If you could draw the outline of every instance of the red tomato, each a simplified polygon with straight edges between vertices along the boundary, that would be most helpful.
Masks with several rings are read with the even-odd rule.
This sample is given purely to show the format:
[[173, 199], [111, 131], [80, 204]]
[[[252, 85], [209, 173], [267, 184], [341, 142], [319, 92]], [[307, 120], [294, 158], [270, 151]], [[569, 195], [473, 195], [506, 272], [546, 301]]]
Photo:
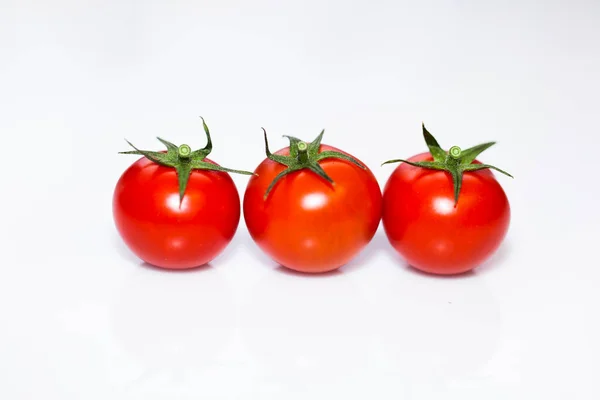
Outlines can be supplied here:
[[[455, 208], [454, 188], [450, 173], [417, 167], [402, 162], [393, 172], [384, 188], [382, 222], [390, 243], [411, 266], [426, 272], [438, 274], [456, 274], [468, 271], [480, 265], [498, 249], [508, 230], [510, 218], [510, 208], [506, 194], [489, 169], [464, 172], [459, 200]], [[416, 162], [433, 160], [431, 153], [422, 153], [407, 160]]]
[[[141, 158], [129, 167], [120, 178], [116, 186], [113, 199], [113, 213], [117, 229], [127, 246], [141, 259], [152, 265], [169, 269], [186, 269], [201, 266], [211, 261], [224, 250], [235, 234], [240, 218], [240, 200], [238, 192], [229, 174], [221, 171], [192, 170], [181, 204], [176, 169], [159, 165], [145, 158]], [[203, 160], [216, 165], [208, 159]]]
[[[335, 181], [333, 185], [311, 171], [305, 169], [293, 172], [279, 180], [265, 200], [265, 191], [276, 176], [284, 170], [285, 166], [267, 158], [255, 170], [256, 175], [250, 179], [244, 197], [244, 216], [250, 235], [262, 250], [278, 263], [296, 271], [314, 273], [331, 271], [343, 266], [356, 256], [373, 238], [380, 221], [382, 197], [380, 188], [373, 174], [368, 168], [362, 169], [349, 161], [338, 159], [326, 159], [319, 161], [319, 166]], [[318, 152], [332, 150], [347, 154], [333, 147], [321, 144]], [[289, 147], [277, 151], [275, 155], [289, 155]]]

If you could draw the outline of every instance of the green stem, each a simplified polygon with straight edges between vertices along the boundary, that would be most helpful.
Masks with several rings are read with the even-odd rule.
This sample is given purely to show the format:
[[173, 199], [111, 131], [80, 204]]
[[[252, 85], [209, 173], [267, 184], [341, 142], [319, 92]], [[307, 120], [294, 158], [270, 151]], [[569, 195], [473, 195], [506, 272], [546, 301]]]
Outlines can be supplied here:
[[510, 177], [513, 176], [496, 167], [486, 164], [473, 164], [477, 156], [496, 143], [494, 142], [488, 142], [462, 150], [459, 146], [452, 146], [447, 152], [441, 148], [438, 142], [423, 124], [422, 127], [424, 138], [434, 161], [409, 162], [402, 159], [395, 159], [383, 163], [404, 162], [413, 166], [436, 170], [443, 170], [451, 173], [454, 189], [454, 194], [455, 206], [458, 204], [459, 196], [461, 190], [463, 177], [464, 172], [473, 171], [490, 168], [498, 171]]
[[308, 144], [302, 141], [297, 144], [298, 154], [297, 158], [300, 164], [305, 164], [308, 162]]
[[185, 144], [184, 144], [178, 147], [178, 155], [180, 159], [189, 159], [191, 155], [192, 151], [191, 147], [189, 145]]
[[462, 150], [457, 146], [453, 146], [448, 150], [448, 154], [446, 159], [446, 163], [447, 168], [450, 172], [454, 172], [458, 173], [458, 167], [461, 163], [461, 158]]
[[193, 170], [217, 171], [237, 173], [249, 175], [253, 175], [252, 172], [231, 169], [218, 166], [203, 160], [211, 153], [212, 147], [212, 143], [209, 130], [203, 119], [202, 121], [207, 140], [206, 146], [200, 150], [193, 151], [189, 145], [185, 144], [178, 146], [164, 139], [158, 138], [167, 148], [166, 152], [138, 150], [133, 144], [127, 142], [135, 151], [120, 152], [123, 154], [133, 154], [142, 155], [148, 159], [164, 167], [174, 168], [178, 176], [180, 203], [183, 199], [189, 178]]
[[457, 159], [459, 159], [461, 156], [462, 151], [460, 147], [456, 146], [452, 146], [449, 150], [449, 154], [452, 158]]
[[346, 154], [337, 151], [329, 150], [321, 152], [321, 142], [324, 132], [324, 130], [312, 141], [308, 143], [292, 136], [286, 136], [289, 140], [289, 155], [272, 154], [269, 149], [266, 131], [263, 129], [265, 144], [265, 150], [267, 158], [287, 167], [277, 175], [272, 181], [268, 187], [264, 195], [265, 201], [272, 190], [279, 181], [287, 175], [300, 170], [307, 169], [315, 173], [327, 183], [333, 186], [334, 184], [333, 180], [320, 165], [319, 162], [326, 159], [334, 159], [347, 161], [363, 169], [366, 168], [352, 157]]

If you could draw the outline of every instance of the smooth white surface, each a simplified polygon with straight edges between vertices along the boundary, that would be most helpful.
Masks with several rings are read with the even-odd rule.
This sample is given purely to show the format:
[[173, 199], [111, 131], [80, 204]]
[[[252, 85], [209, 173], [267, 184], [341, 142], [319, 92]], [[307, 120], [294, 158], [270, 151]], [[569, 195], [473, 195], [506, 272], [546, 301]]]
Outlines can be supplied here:
[[[296, 1], [67, 1], [1, 0], [0, 5], [0, 130], [2, 137], [0, 325], [0, 398], [7, 399], [434, 399], [599, 399], [600, 362], [598, 227], [598, 119], [600, 84], [600, 4], [596, 1]], [[514, 180], [498, 176], [511, 201], [513, 217], [508, 238], [495, 258], [471, 275], [452, 279], [427, 277], [400, 266], [381, 230], [367, 250], [338, 274], [311, 278], [283, 272], [257, 250], [242, 223], [232, 245], [207, 269], [174, 274], [146, 268], [123, 246], [112, 224], [111, 193], [120, 174], [135, 158], [115, 154], [127, 148], [124, 137], [144, 148], [160, 148], [156, 135], [197, 147], [205, 145], [198, 116], [204, 116], [212, 131], [215, 149], [211, 157], [226, 166], [251, 169], [264, 158], [260, 126], [267, 128], [274, 148], [284, 147], [283, 133], [310, 139], [326, 127], [325, 142], [344, 148], [370, 165], [383, 186], [394, 166], [378, 167], [382, 161], [424, 151], [419, 124], [424, 121], [444, 147], [499, 141], [482, 158], [515, 174]], [[247, 177], [234, 177], [242, 195]]]

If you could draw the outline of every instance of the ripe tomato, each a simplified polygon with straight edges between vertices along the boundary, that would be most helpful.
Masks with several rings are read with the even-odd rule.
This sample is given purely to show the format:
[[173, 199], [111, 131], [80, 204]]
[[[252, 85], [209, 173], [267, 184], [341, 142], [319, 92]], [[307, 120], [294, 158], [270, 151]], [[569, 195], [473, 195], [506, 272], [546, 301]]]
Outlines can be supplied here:
[[464, 152], [471, 155], [462, 166], [471, 170], [464, 170], [458, 184], [458, 192], [451, 172], [441, 169], [424, 168], [415, 164], [435, 162], [434, 153], [440, 161], [442, 154], [436, 151], [416, 155], [399, 165], [394, 171], [384, 187], [382, 224], [390, 243], [411, 266], [426, 272], [445, 275], [463, 273], [480, 265], [498, 249], [508, 230], [510, 219], [510, 207], [506, 194], [490, 170], [485, 165], [474, 159], [475, 154], [490, 146], [489, 142], [473, 151], [469, 150]]
[[113, 215], [117, 230], [128, 247], [141, 259], [152, 265], [169, 269], [186, 269], [200, 266], [209, 262], [222, 252], [232, 239], [238, 227], [240, 216], [240, 198], [233, 181], [226, 171], [246, 173], [221, 167], [206, 157], [212, 148], [208, 129], [205, 125], [208, 143], [204, 149], [192, 152], [187, 145], [177, 146], [162, 140], [169, 148], [168, 152], [149, 152], [137, 150], [127, 154], [141, 154], [145, 156], [134, 163], [122, 174], [115, 188], [113, 199]]
[[335, 147], [319, 144], [322, 134], [309, 145], [309, 162], [317, 163], [317, 167], [303, 167], [292, 171], [277, 181], [265, 199], [267, 190], [274, 180], [286, 170], [286, 166], [270, 158], [285, 157], [293, 166], [294, 159], [298, 159], [298, 140], [292, 137], [290, 146], [278, 151], [271, 157], [267, 147], [267, 158], [258, 166], [248, 184], [244, 198], [244, 216], [250, 235], [260, 248], [274, 260], [287, 268], [302, 272], [317, 273], [334, 270], [346, 264], [353, 258], [371, 241], [379, 225], [382, 201], [380, 187], [371, 171], [355, 159]]

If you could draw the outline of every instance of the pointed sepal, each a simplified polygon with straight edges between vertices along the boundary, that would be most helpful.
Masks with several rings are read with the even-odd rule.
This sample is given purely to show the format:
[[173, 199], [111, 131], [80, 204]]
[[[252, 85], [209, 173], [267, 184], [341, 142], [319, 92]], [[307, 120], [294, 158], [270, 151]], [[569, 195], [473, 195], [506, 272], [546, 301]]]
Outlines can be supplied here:
[[284, 177], [290, 173], [304, 169], [307, 169], [314, 173], [327, 182], [333, 185], [335, 184], [334, 180], [328, 175], [319, 163], [321, 161], [327, 159], [337, 159], [349, 162], [363, 169], [367, 168], [358, 161], [352, 157], [337, 151], [320, 151], [321, 147], [321, 143], [324, 133], [323, 129], [311, 143], [305, 142], [295, 137], [284, 135], [290, 142], [289, 149], [289, 156], [272, 154], [269, 149], [266, 131], [263, 127], [263, 132], [265, 144], [265, 151], [268, 159], [286, 166], [286, 169], [277, 175], [269, 185], [264, 195], [265, 200], [279, 181]]
[[456, 146], [451, 147], [448, 151], [443, 150], [433, 135], [426, 129], [424, 124], [422, 124], [423, 135], [427, 146], [434, 161], [426, 161], [414, 162], [402, 159], [397, 159], [386, 161], [382, 165], [393, 163], [402, 162], [417, 167], [436, 170], [442, 170], [450, 173], [452, 179], [455, 207], [458, 203], [460, 193], [462, 186], [464, 172], [471, 171], [476, 171], [486, 169], [493, 169], [512, 178], [511, 174], [494, 166], [486, 164], [472, 164], [479, 155], [497, 142], [488, 142], [463, 150]]
[[348, 161], [356, 165], [362, 169], [366, 169], [366, 167], [359, 162], [359, 161], [352, 157], [337, 151], [323, 151], [319, 153], [318, 153], [316, 157], [318, 161], [330, 158], [339, 159], [343, 160]]
[[413, 166], [436, 170], [445, 170], [447, 169], [445, 163], [437, 162], [433, 161], [426, 161], [414, 162], [402, 159], [393, 159], [395, 160], [390, 160], [383, 163], [382, 164], [382, 165], [400, 162], [402, 162]]
[[332, 184], [334, 184], [334, 183], [333, 179], [329, 176], [319, 164], [315, 162], [311, 164], [308, 168], [319, 176], [328, 182]]
[[298, 144], [303, 141], [298, 138], [291, 136], [287, 135], [283, 135], [283, 137], [287, 138], [289, 140], [290, 144], [289, 146], [290, 156], [295, 157], [299, 156], [298, 155]]
[[461, 162], [464, 166], [470, 164], [484, 151], [496, 144], [496, 142], [489, 142], [474, 146], [468, 149], [461, 151]]
[[205, 146], [202, 148], [194, 151], [191, 155], [192, 158], [198, 158], [203, 159], [207, 157], [212, 151], [213, 146], [209, 128], [208, 127], [203, 117], [200, 117], [202, 121], [202, 123], [206, 138], [207, 141]]
[[269, 146], [266, 130], [262, 128], [264, 136], [265, 147], [265, 151], [267, 158], [271, 160], [285, 165], [289, 167], [291, 164], [290, 158], [282, 155], [274, 154], [270, 151]]
[[178, 179], [179, 190], [180, 204], [182, 203], [190, 176], [192, 171], [192, 166], [190, 162], [184, 162], [175, 167]]
[[459, 170], [459, 168], [450, 168], [449, 171], [451, 175], [453, 183], [454, 193], [454, 199], [455, 203], [454, 202], [455, 208], [458, 202], [460, 191], [462, 186], [462, 182], [463, 178], [462, 171]]
[[515, 178], [512, 175], [505, 171], [497, 167], [491, 165], [485, 164], [469, 164], [471, 165], [463, 166], [463, 170], [468, 171], [475, 171], [485, 169], [492, 169], [501, 173], [511, 178]]
[[264, 199], [265, 201], [268, 197], [273, 188], [280, 179], [289, 174], [298, 170], [293, 168], [288, 168], [279, 173], [272, 181], [269, 185], [264, 195]]
[[154, 162], [160, 165], [165, 166], [170, 166], [167, 154], [159, 152], [143, 150], [139, 149], [130, 142], [126, 140], [126, 141], [131, 147], [135, 149], [134, 151], [120, 152], [120, 154], [132, 154], [141, 155]]
[[156, 138], [166, 147], [168, 151], [173, 151], [177, 152], [178, 150], [178, 146], [166, 140], [159, 137]]
[[141, 155], [153, 162], [159, 165], [175, 169], [178, 179], [178, 188], [181, 203], [184, 196], [190, 176], [193, 170], [207, 170], [253, 175], [253, 172], [225, 168], [203, 160], [211, 153], [213, 147], [209, 129], [204, 119], [201, 117], [204, 130], [207, 142], [204, 148], [194, 151], [186, 144], [179, 146], [159, 137], [157, 139], [167, 148], [167, 152], [161, 152], [141, 150], [128, 141], [127, 142], [135, 151], [120, 152], [120, 154], [132, 154]]
[[428, 131], [423, 122], [422, 124], [423, 136], [430, 152], [434, 160], [438, 162], [443, 162], [446, 157], [446, 153], [441, 147], [437, 141], [432, 134]]
[[308, 146], [308, 151], [309, 157], [314, 157], [318, 154], [320, 149], [321, 143], [324, 133], [324, 128], [320, 133]]

